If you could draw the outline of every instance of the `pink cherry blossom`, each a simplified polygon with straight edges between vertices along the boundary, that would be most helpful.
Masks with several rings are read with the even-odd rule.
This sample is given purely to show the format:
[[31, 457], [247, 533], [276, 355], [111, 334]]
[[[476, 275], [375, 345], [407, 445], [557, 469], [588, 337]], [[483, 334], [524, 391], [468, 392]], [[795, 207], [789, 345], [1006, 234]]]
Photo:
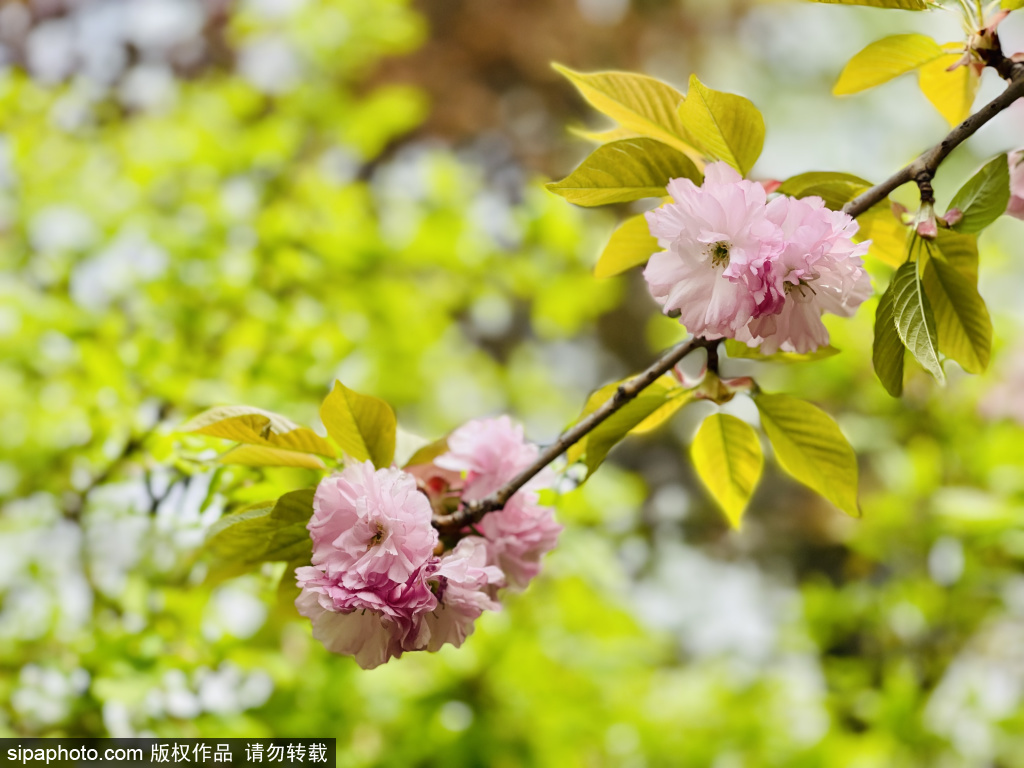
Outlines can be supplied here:
[[431, 524], [432, 512], [429, 500], [418, 491], [416, 481], [411, 475], [394, 468], [375, 470], [370, 462], [348, 466], [342, 472], [324, 479], [318, 487], [314, 499], [314, 514], [308, 526], [313, 542], [312, 565], [323, 566], [330, 577], [339, 576], [342, 584], [350, 589], [404, 582], [428, 560], [437, 544], [438, 534]]
[[486, 514], [477, 526], [486, 539], [491, 562], [497, 565], [504, 573], [509, 586], [522, 589], [540, 572], [540, 561], [543, 555], [554, 548], [563, 527], [554, 521], [552, 508], [536, 504], [536, 494], [519, 492], [502, 509]]
[[331, 652], [353, 656], [362, 668], [370, 669], [401, 655], [404, 650], [414, 650], [425, 647], [430, 632], [420, 617], [436, 608], [438, 601], [424, 578], [430, 567], [419, 570], [403, 583], [388, 582], [358, 590], [349, 589], [318, 567], [310, 566], [296, 569], [297, 582], [302, 591], [295, 602], [298, 612], [312, 621], [314, 637]]
[[436, 590], [438, 605], [433, 611], [425, 614], [423, 620], [429, 635], [427, 650], [437, 651], [446, 643], [458, 648], [473, 631], [475, 620], [486, 610], [500, 610], [500, 604], [493, 599], [489, 588], [500, 586], [505, 582], [501, 569], [487, 564], [488, 554], [488, 544], [479, 536], [469, 536], [459, 541], [455, 548], [441, 558], [429, 579], [437, 584]]
[[1024, 219], [1024, 149], [1009, 153], [1011, 198], [1006, 213], [1019, 219]]
[[712, 339], [733, 336], [753, 318], [778, 311], [784, 301], [778, 283], [765, 273], [765, 265], [781, 248], [781, 237], [777, 226], [766, 217], [766, 190], [760, 183], [744, 180], [726, 163], [718, 162], [706, 166], [704, 184], [699, 188], [688, 179], [672, 179], [667, 188], [674, 202], [646, 214], [650, 232], [665, 250], [652, 256], [644, 272], [651, 294], [663, 307], [665, 312], [680, 311], [679, 321], [694, 335]]
[[463, 495], [467, 500], [475, 500], [486, 496], [513, 478], [536, 459], [538, 452], [537, 446], [525, 440], [522, 426], [513, 422], [507, 415], [496, 418], [473, 420], [453, 431], [447, 438], [448, 451], [435, 459], [434, 464], [441, 468], [466, 473]]
[[867, 242], [856, 244], [851, 240], [858, 230], [858, 224], [845, 213], [829, 210], [819, 197], [798, 199], [782, 196], [767, 205], [767, 216], [784, 234], [784, 246], [771, 262], [770, 274], [781, 281], [784, 303], [777, 313], [754, 319], [735, 336], [769, 355], [779, 350], [806, 353], [829, 343], [829, 335], [820, 318], [824, 312], [850, 317], [871, 294], [870, 280], [863, 266], [863, 257], [869, 246]]

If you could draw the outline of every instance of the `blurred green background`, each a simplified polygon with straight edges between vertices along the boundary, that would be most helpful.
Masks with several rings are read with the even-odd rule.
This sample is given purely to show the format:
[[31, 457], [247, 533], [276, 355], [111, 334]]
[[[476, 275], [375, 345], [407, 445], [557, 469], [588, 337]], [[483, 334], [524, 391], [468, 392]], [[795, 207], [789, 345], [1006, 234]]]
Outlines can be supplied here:
[[[902, 401], [889, 399], [870, 371], [872, 302], [831, 329], [842, 356], [789, 368], [725, 360], [724, 373], [755, 372], [764, 387], [814, 400], [836, 416], [861, 458], [863, 520], [849, 519], [769, 466], [741, 533], [731, 532], [693, 477], [686, 448], [707, 403], [689, 407], [658, 433], [626, 441], [593, 479], [558, 502], [565, 533], [539, 580], [482, 621], [463, 649], [408, 656], [369, 673], [325, 652], [274, 592], [281, 568], [209, 587], [195, 548], [226, 506], [273, 496], [315, 481], [302, 470], [211, 470], [214, 444], [180, 437], [174, 427], [208, 405], [246, 403], [319, 427], [316, 409], [335, 378], [394, 403], [403, 428], [432, 438], [468, 419], [508, 410], [542, 443], [575, 417], [590, 389], [639, 369], [682, 332], [648, 297], [639, 273], [600, 282], [589, 274], [616, 212], [574, 209], [540, 185], [569, 171], [589, 148], [565, 128], [603, 125], [548, 64], [643, 71], [683, 87], [691, 71], [712, 87], [746, 94], [766, 115], [769, 140], [754, 176], [782, 178], [807, 170], [846, 170], [877, 181], [945, 134], [946, 126], [907, 78], [855, 99], [833, 100], [829, 89], [846, 59], [882, 33], [922, 31], [958, 40], [956, 16], [733, 0], [35, 0], [0, 6], [0, 735], [337, 736], [340, 766], [1008, 766], [1024, 766], [1024, 375], [1022, 222], [1003, 221], [983, 236], [981, 290], [995, 314], [998, 358], [986, 377], [952, 376], [944, 390], [916, 372]], [[988, 157], [1024, 143], [1020, 102], [956, 152], [937, 178], [941, 203]], [[1004, 23], [1007, 48], [1024, 49], [1024, 12]], [[735, 400], [727, 410], [754, 420], [751, 403]], [[980, 101], [999, 90], [988, 72]]]

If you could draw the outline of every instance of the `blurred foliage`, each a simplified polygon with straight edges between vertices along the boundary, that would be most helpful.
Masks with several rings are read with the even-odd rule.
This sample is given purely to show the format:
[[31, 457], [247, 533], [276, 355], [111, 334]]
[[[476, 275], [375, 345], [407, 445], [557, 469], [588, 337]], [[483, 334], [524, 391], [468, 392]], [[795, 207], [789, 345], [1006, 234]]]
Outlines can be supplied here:
[[[872, 302], [854, 321], [830, 323], [839, 355], [794, 366], [725, 359], [723, 376], [756, 373], [763, 389], [812, 399], [837, 418], [861, 460], [861, 520], [851, 520], [772, 468], [766, 471], [740, 533], [732, 533], [692, 477], [686, 453], [704, 404], [689, 404], [656, 432], [629, 440], [584, 486], [560, 497], [559, 512], [568, 529], [540, 579], [499, 614], [487, 615], [464, 649], [413, 655], [368, 673], [323, 650], [276, 592], [281, 568], [210, 586], [195, 548], [225, 507], [268, 499], [311, 482], [308, 470], [211, 469], [219, 442], [174, 431], [206, 406], [246, 402], [318, 428], [317, 408], [335, 378], [396, 405], [401, 423], [431, 438], [469, 418], [509, 409], [542, 441], [576, 416], [588, 390], [633, 371], [681, 333], [644, 298], [635, 276], [596, 281], [589, 273], [613, 221], [547, 194], [494, 136], [448, 145], [428, 129], [443, 119], [422, 88], [394, 79], [467, 30], [437, 24], [457, 3], [425, 8], [435, 26], [398, 0], [310, 0], [281, 16], [254, 1], [203, 23], [216, 56], [176, 72], [168, 99], [142, 108], [79, 77], [48, 83], [15, 66], [0, 73], [0, 504], [0, 735], [85, 735], [336, 736], [344, 766], [1024, 766], [1024, 451], [1024, 429], [1001, 416], [1021, 412], [1013, 310], [1022, 277], [1008, 248], [1021, 231], [1005, 221], [982, 239], [982, 289], [996, 317], [995, 373], [970, 379], [953, 371], [944, 390], [915, 373], [901, 402], [888, 397], [870, 370]], [[622, 48], [668, 34], [657, 22], [670, 15], [693, 36], [736, 35], [746, 3], [679, 4], [637, 2], [622, 19]], [[533, 61], [535, 52], [480, 43], [475, 52], [450, 47], [449, 69], [502, 83], [498, 60]], [[777, 63], [759, 68], [745, 95], [768, 102], [768, 150], [788, 126], [772, 122], [794, 72]], [[297, 54], [301, 72], [284, 85], [255, 77], [245, 52], [269, 39]], [[551, 89], [546, 60], [558, 57], [580, 71], [610, 64], [606, 52], [537, 58], [535, 73], [515, 71], [512, 103], [533, 103], [521, 88]], [[859, 11], [819, 6], [810, 22], [842, 14], [820, 37], [833, 46]], [[570, 2], [530, 15], [529, 29], [572, 17]], [[567, 35], [579, 53], [600, 3], [578, 3], [592, 14]], [[757, 408], [742, 395], [721, 409], [750, 422]], [[951, 167], [947, 199], [975, 162], [967, 155]], [[544, 147], [563, 146], [562, 113], [555, 113]], [[711, 56], [699, 76], [717, 87], [728, 87]], [[758, 24], [787, 10], [773, 4], [752, 17]], [[843, 62], [816, 79], [825, 95]], [[524, 18], [502, 2], [496, 19]], [[647, 69], [628, 51], [618, 65]]]

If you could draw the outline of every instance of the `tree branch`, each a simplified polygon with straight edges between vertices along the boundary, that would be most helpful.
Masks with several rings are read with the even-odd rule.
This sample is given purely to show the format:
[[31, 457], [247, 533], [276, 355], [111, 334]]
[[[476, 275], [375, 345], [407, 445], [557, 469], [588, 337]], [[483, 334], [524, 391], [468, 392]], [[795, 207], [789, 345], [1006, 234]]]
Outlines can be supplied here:
[[716, 349], [720, 339], [712, 340], [693, 338], [671, 349], [644, 371], [618, 387], [613, 396], [595, 411], [568, 429], [553, 443], [541, 452], [535, 461], [509, 482], [485, 498], [470, 502], [451, 514], [433, 517], [433, 527], [445, 532], [453, 532], [480, 521], [489, 512], [503, 508], [510, 498], [535, 476], [567, 450], [665, 374], [690, 353], [701, 348], [711, 350]]
[[883, 182], [869, 189], [845, 205], [842, 211], [855, 218], [882, 201], [894, 190], [906, 183], [923, 178], [928, 179], [933, 177], [940, 163], [957, 147], [993, 118], [1011, 105], [1019, 98], [1024, 97], [1024, 63], [1012, 62], [1006, 67], [996, 67], [1001, 74], [1005, 71], [1010, 83], [1003, 93], [976, 112], [955, 128], [939, 143]]

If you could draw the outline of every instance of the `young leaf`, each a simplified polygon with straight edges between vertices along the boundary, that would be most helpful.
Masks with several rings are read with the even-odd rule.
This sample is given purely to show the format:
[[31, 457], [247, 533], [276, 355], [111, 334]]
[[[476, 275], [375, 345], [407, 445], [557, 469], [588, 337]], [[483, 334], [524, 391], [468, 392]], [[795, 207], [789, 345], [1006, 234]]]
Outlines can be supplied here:
[[990, 359], [992, 336], [992, 324], [984, 301], [973, 284], [956, 269], [941, 259], [933, 258], [925, 265], [922, 282], [934, 311], [940, 348], [945, 355], [957, 361], [968, 372], [979, 373], [987, 369]]
[[308, 564], [311, 553], [311, 540], [306, 526], [313, 513], [313, 488], [287, 493], [275, 502], [257, 505], [222, 518], [209, 529], [204, 549], [212, 558], [211, 575], [215, 578], [223, 578], [253, 570], [264, 562], [302, 560]]
[[709, 157], [726, 162], [745, 176], [760, 156], [765, 137], [765, 124], [761, 114], [751, 101], [738, 95], [712, 90], [699, 81], [696, 76], [691, 76], [687, 96], [678, 109], [680, 118], [695, 145]]
[[871, 240], [868, 255], [894, 268], [898, 268], [906, 259], [907, 238], [911, 230], [894, 215], [889, 202], [883, 202], [867, 210], [857, 218], [859, 229], [856, 237], [856, 241]]
[[963, 215], [960, 221], [952, 227], [955, 231], [963, 233], [975, 233], [981, 231], [1005, 212], [1010, 199], [1010, 180], [1007, 154], [1001, 154], [987, 164], [958, 191], [949, 205], [949, 209], [958, 208]]
[[571, 174], [563, 180], [546, 184], [547, 189], [578, 205], [593, 206], [631, 201], [647, 197], [660, 197], [666, 194], [666, 186], [671, 178], [687, 177], [697, 184], [702, 183], [702, 174], [687, 156], [660, 141], [648, 138], [619, 140], [599, 147]]
[[763, 454], [758, 436], [752, 427], [734, 416], [718, 413], [710, 416], [704, 420], [691, 447], [691, 455], [694, 467], [705, 486], [722, 509], [733, 528], [739, 528], [743, 514], [760, 478], [763, 467]]
[[894, 397], [899, 397], [903, 390], [905, 348], [897, 330], [894, 315], [894, 282], [891, 282], [882, 296], [876, 310], [872, 360], [874, 369], [880, 381], [889, 394]]
[[860, 516], [857, 499], [858, 469], [855, 454], [836, 424], [826, 413], [810, 403], [783, 394], [758, 394], [753, 398], [761, 416], [762, 426], [773, 447], [777, 461], [783, 469], [798, 481], [815, 491], [852, 516]]
[[970, 234], [963, 234], [947, 229], [939, 229], [937, 238], [934, 242], [937, 248], [929, 248], [929, 255], [935, 257], [943, 259], [969, 280], [970, 284], [976, 287], [978, 282], [979, 262], [979, 255], [976, 235]]
[[944, 381], [944, 375], [938, 355], [938, 336], [934, 317], [929, 300], [923, 289], [918, 271], [918, 263], [910, 261], [901, 266], [894, 275], [891, 288], [893, 292], [893, 313], [897, 330], [900, 338], [911, 353], [940, 383]]
[[448, 451], [447, 436], [426, 444], [414, 452], [404, 466], [407, 467], [430, 463], [434, 459]]
[[932, 38], [918, 34], [902, 34], [887, 37], [872, 43], [855, 55], [846, 65], [833, 89], [833, 94], [838, 96], [856, 93], [884, 83], [900, 75], [914, 70], [943, 55], [941, 47]]
[[829, 209], [837, 210], [865, 190], [872, 186], [870, 182], [851, 174], [836, 172], [806, 172], [790, 178], [783, 182], [777, 192], [798, 198], [817, 196], [822, 198]]
[[971, 66], [961, 66], [949, 72], [949, 68], [962, 57], [962, 53], [948, 53], [922, 66], [919, 71], [919, 88], [951, 126], [955, 126], [965, 120], [970, 113], [980, 84], [980, 78]]
[[335, 387], [321, 405], [320, 416], [330, 437], [336, 441], [345, 454], [358, 461], [371, 460], [377, 468], [389, 466], [394, 456], [396, 439], [397, 421], [391, 406], [384, 401], [371, 396], [362, 395], [353, 391], [336, 381]]
[[300, 427], [285, 417], [268, 411], [248, 406], [224, 406], [210, 409], [196, 416], [181, 427], [181, 431], [227, 439], [242, 443], [271, 446], [291, 451], [305, 452], [334, 457], [335, 452], [328, 442], [309, 429]]
[[312, 454], [280, 449], [264, 445], [243, 444], [235, 447], [218, 457], [217, 461], [222, 464], [232, 464], [256, 467], [298, 467], [314, 469], [326, 469], [326, 464], [317, 456]]
[[651, 77], [622, 72], [578, 73], [558, 64], [552, 64], [553, 68], [571, 81], [587, 101], [596, 109], [617, 121], [625, 129], [661, 141], [683, 152], [693, 152], [687, 132], [677, 114], [677, 109], [684, 96], [669, 85]]
[[814, 2], [832, 4], [855, 5], [889, 9], [914, 10], [925, 10], [929, 7], [926, 0], [810, 0]]
[[591, 131], [584, 128], [576, 127], [569, 127], [569, 132], [578, 137], [599, 144], [603, 144], [618, 140], [639, 137], [639, 134], [635, 131], [620, 127], [616, 127], [601, 131]]
[[752, 348], [740, 341], [733, 339], [725, 339], [725, 346], [728, 357], [736, 359], [749, 359], [768, 362], [784, 362], [788, 363], [801, 362], [808, 362], [828, 358], [837, 354], [841, 351], [831, 345], [819, 348], [809, 353], [778, 352], [768, 355], [761, 353], [758, 349]]
[[1024, 0], [1002, 0], [1001, 5], [1001, 9], [1006, 10], [1016, 10], [1024, 8]]
[[660, 250], [657, 240], [651, 235], [644, 215], [640, 214], [627, 219], [615, 230], [600, 256], [594, 270], [595, 277], [602, 278], [617, 275], [635, 266], [646, 263], [652, 254]]

